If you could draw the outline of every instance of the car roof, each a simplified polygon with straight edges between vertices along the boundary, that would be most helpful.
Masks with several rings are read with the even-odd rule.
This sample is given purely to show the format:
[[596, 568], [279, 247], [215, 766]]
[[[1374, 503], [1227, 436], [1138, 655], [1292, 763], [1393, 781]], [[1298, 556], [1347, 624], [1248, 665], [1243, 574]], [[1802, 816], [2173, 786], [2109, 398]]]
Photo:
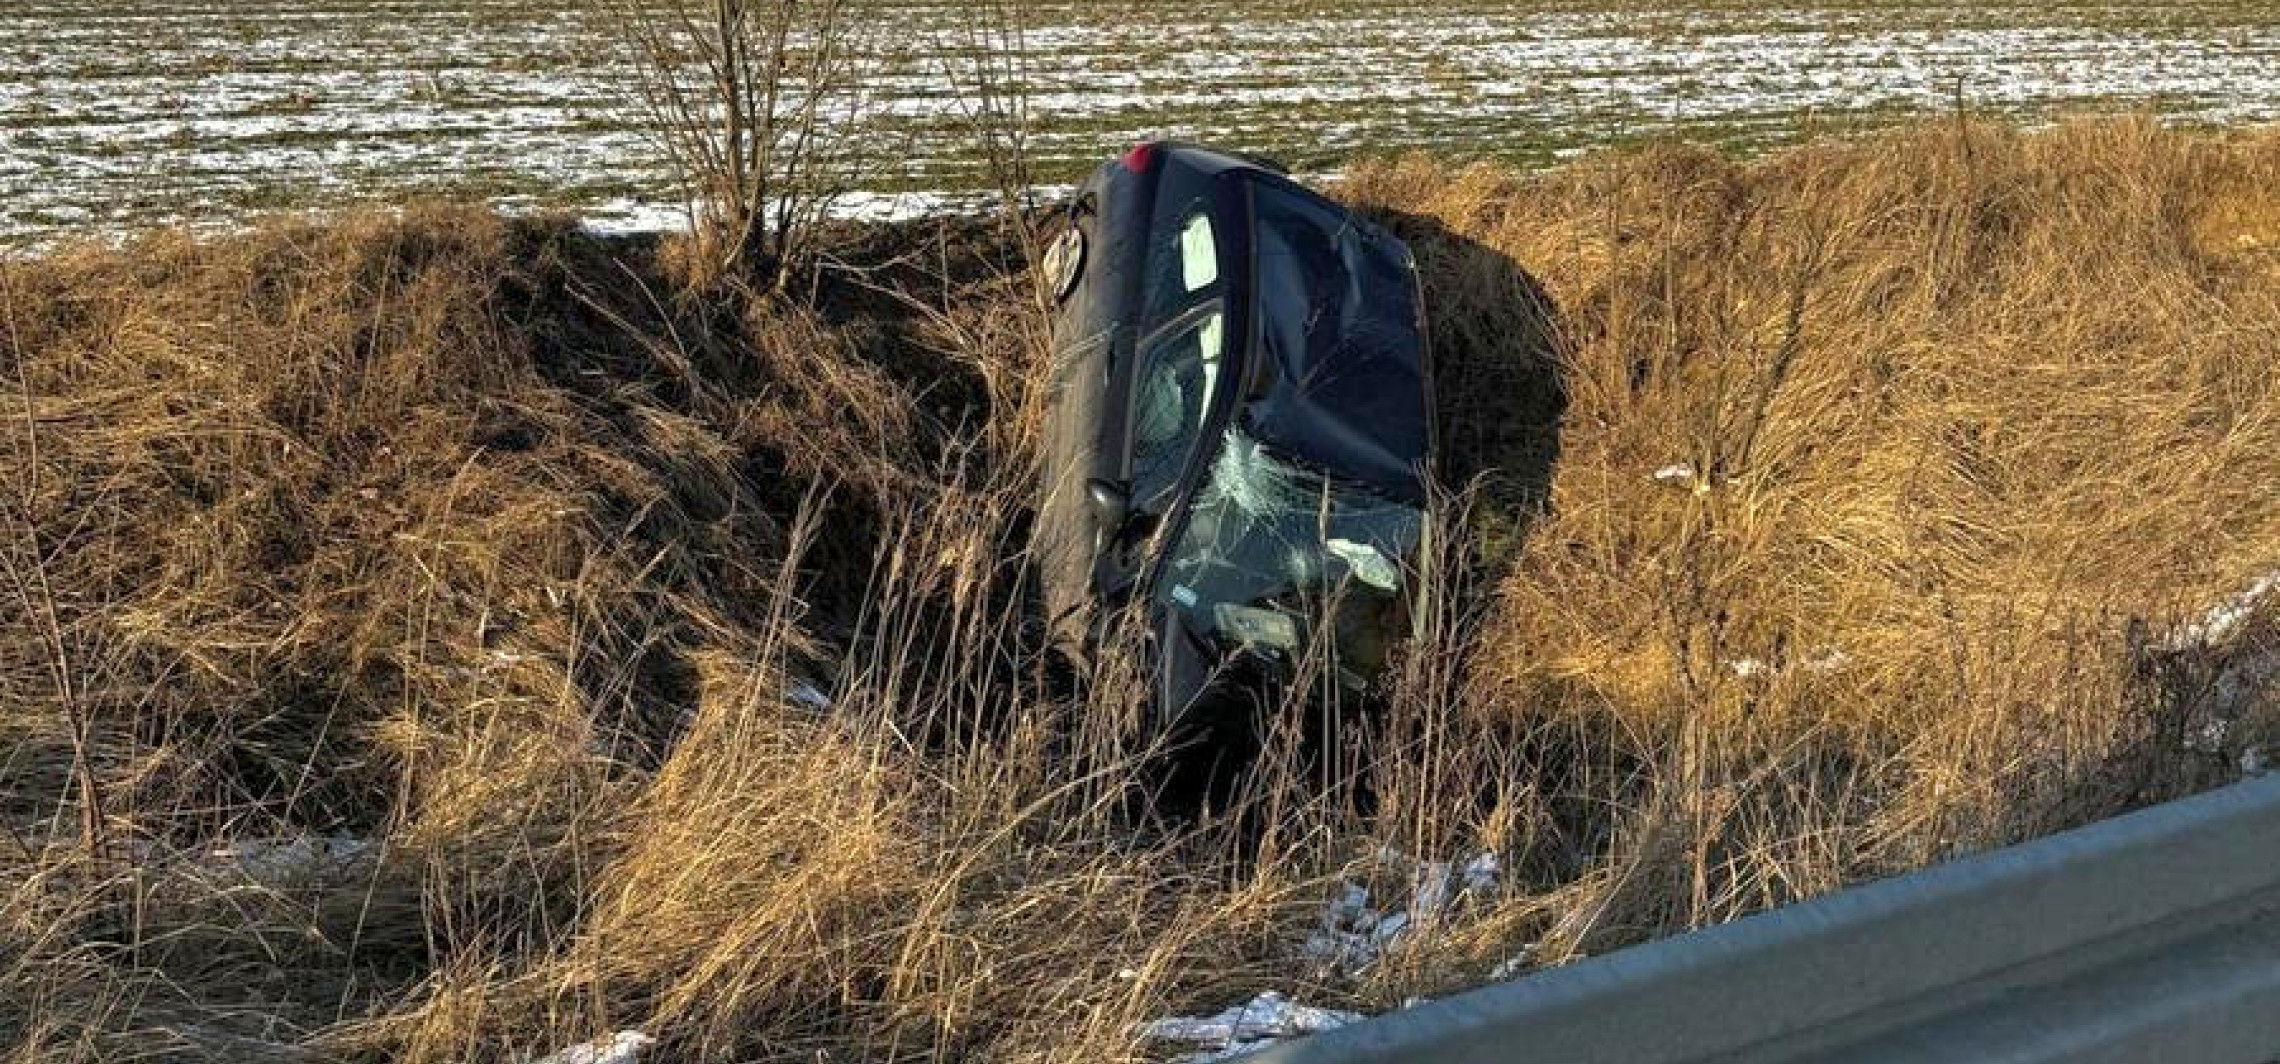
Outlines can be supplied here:
[[1268, 172], [1280, 176], [1287, 176], [1288, 168], [1273, 160], [1240, 152], [1212, 148], [1177, 140], [1146, 141], [1136, 147], [1151, 146], [1160, 151], [1171, 153], [1182, 163], [1204, 174], [1216, 174], [1231, 170], [1251, 170]]

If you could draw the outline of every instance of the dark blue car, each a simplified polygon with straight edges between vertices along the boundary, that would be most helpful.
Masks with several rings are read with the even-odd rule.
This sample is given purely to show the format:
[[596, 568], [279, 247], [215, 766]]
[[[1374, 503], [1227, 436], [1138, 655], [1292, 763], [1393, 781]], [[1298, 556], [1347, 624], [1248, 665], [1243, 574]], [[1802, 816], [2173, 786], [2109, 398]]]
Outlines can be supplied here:
[[1258, 160], [1175, 142], [1146, 142], [1101, 167], [1078, 189], [1043, 267], [1057, 303], [1045, 436], [1045, 476], [1034, 541], [1055, 641], [1081, 669], [1089, 668], [1106, 620], [1127, 606], [1144, 609], [1160, 713], [1174, 718], [1212, 693], [1288, 681], [1308, 660], [1344, 687], [1367, 687], [1384, 669], [1390, 649], [1409, 634], [1423, 588], [1434, 443], [1430, 373], [1415, 262], [1402, 241]]

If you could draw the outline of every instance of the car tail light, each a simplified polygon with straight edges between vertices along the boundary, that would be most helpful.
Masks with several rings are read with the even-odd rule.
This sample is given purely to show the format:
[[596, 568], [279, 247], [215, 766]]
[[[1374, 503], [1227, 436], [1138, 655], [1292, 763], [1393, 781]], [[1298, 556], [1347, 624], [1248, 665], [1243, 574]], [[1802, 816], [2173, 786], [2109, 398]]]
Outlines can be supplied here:
[[1152, 166], [1156, 156], [1158, 146], [1156, 142], [1144, 142], [1133, 145], [1122, 157], [1121, 164], [1125, 169], [1135, 174], [1144, 173]]

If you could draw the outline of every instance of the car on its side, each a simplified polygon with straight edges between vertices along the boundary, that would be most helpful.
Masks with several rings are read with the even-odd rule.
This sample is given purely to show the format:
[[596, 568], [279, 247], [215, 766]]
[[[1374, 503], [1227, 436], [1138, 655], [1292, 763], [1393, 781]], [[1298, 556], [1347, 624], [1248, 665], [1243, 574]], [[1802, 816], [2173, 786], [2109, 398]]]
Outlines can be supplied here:
[[1033, 541], [1053, 641], [1082, 672], [1090, 668], [1109, 619], [1128, 606], [1144, 610], [1156, 713], [1169, 722], [1213, 693], [1289, 681], [1307, 660], [1348, 688], [1366, 687], [1384, 671], [1390, 649], [1411, 633], [1425, 584], [1435, 439], [1430, 370], [1417, 273], [1410, 250], [1390, 233], [1292, 180], [1271, 162], [1183, 143], [1154, 140], [1104, 164], [1079, 187], [1042, 264], [1056, 306], [1044, 433], [1044, 473]]

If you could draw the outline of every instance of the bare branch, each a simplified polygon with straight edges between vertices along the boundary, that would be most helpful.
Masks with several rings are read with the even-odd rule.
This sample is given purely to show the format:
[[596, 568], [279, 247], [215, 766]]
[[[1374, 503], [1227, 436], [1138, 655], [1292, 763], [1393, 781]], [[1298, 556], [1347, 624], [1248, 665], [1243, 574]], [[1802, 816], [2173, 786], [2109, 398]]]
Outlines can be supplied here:
[[769, 294], [784, 291], [792, 274], [807, 266], [811, 231], [820, 224], [832, 199], [856, 183], [866, 155], [855, 149], [865, 123], [862, 63], [880, 53], [874, 20], [862, 17], [862, 0], [595, 0], [615, 15], [634, 50], [635, 92], [680, 183], [708, 276], [696, 280], [759, 284]]

